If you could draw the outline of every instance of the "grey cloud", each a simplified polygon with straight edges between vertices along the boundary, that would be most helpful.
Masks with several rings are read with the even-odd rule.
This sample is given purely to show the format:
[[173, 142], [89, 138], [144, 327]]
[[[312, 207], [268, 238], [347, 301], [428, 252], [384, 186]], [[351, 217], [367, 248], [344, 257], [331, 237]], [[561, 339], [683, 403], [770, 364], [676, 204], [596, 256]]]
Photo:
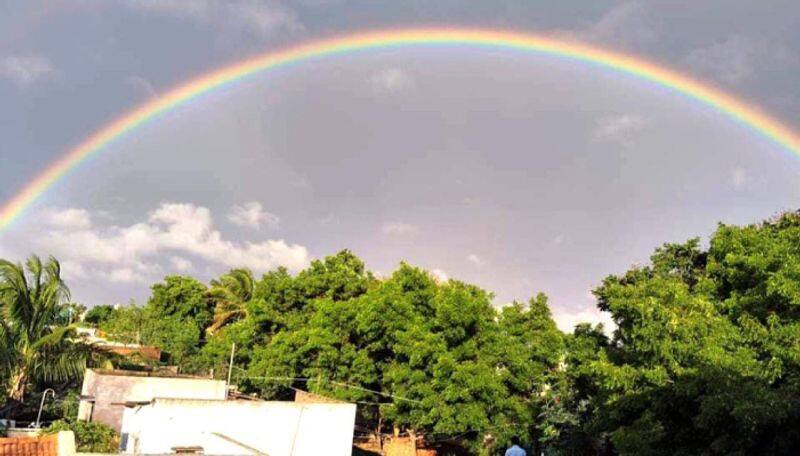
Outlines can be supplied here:
[[750, 38], [740, 35], [731, 35], [723, 40], [693, 50], [685, 57], [684, 62], [688, 67], [702, 75], [710, 76], [714, 79], [730, 85], [740, 84], [750, 79], [764, 68], [774, 67], [778, 65], [796, 65], [798, 61], [797, 57], [785, 47], [760, 38]]
[[230, 31], [244, 30], [257, 34], [266, 36], [279, 31], [295, 32], [303, 29], [296, 12], [281, 2], [275, 1], [241, 0], [126, 0], [126, 4], [133, 9], [147, 13], [166, 14], [193, 20], [199, 23]]
[[0, 59], [0, 75], [18, 85], [23, 86], [29, 85], [53, 73], [54, 69], [50, 61], [44, 57], [38, 56], [26, 56], [12, 55]]
[[627, 1], [619, 4], [606, 12], [594, 21], [587, 23], [581, 28], [560, 32], [563, 34], [584, 41], [594, 43], [600, 43], [618, 48], [637, 49], [653, 44], [660, 37], [660, 31], [656, 21], [650, 15], [651, 11], [647, 4], [639, 1]]

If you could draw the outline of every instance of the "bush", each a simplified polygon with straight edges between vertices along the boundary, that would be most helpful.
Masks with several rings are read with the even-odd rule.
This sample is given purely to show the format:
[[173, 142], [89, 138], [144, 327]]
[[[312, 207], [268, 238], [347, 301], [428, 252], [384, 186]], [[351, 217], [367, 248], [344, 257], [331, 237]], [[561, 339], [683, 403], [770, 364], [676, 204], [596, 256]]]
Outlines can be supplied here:
[[53, 422], [47, 430], [47, 433], [56, 433], [60, 431], [73, 431], [76, 443], [76, 450], [80, 452], [99, 453], [117, 453], [119, 444], [119, 436], [113, 429], [104, 424], [95, 422], [58, 420]]

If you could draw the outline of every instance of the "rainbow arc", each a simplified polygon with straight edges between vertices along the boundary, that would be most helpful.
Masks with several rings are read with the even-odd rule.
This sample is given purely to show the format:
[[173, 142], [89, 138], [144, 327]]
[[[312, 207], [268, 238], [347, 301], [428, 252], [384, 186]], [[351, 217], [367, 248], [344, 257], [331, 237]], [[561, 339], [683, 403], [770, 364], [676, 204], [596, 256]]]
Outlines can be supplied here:
[[24, 214], [27, 209], [50, 188], [83, 162], [100, 153], [111, 143], [157, 117], [206, 93], [233, 83], [254, 74], [311, 59], [382, 48], [446, 45], [460, 45], [512, 49], [544, 55], [550, 55], [593, 64], [646, 80], [680, 93], [697, 102], [708, 106], [762, 135], [792, 153], [800, 155], [800, 137], [780, 121], [754, 106], [713, 86], [641, 58], [581, 43], [537, 35], [493, 30], [453, 28], [412, 29], [370, 32], [316, 41], [257, 56], [206, 74], [179, 86], [159, 97], [134, 109], [102, 127], [84, 141], [62, 155], [50, 164], [0, 208], [0, 231]]

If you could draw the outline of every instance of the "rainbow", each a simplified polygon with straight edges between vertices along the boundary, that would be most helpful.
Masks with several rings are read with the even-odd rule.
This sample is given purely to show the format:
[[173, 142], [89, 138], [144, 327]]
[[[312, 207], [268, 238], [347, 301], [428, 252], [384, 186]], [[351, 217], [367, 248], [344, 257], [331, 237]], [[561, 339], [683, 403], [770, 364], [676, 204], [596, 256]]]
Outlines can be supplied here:
[[315, 58], [333, 56], [374, 49], [436, 45], [460, 45], [503, 48], [559, 57], [592, 64], [637, 77], [670, 89], [722, 113], [757, 132], [791, 152], [800, 155], [800, 137], [779, 121], [756, 107], [705, 83], [640, 58], [577, 42], [532, 34], [478, 29], [437, 28], [433, 29], [408, 29], [363, 33], [316, 41], [257, 56], [206, 74], [177, 87], [163, 95], [134, 109], [99, 129], [84, 141], [58, 158], [0, 208], [0, 230], [6, 228], [50, 188], [80, 164], [94, 155], [102, 152], [108, 144], [159, 116], [212, 90], [240, 80], [256, 73]]

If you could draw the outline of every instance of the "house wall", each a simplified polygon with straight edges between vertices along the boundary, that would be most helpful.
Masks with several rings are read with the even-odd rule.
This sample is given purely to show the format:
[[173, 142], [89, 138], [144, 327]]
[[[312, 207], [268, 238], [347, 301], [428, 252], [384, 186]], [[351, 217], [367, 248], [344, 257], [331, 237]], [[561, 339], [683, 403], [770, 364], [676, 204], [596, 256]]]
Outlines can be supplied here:
[[121, 430], [124, 407], [121, 403], [132, 401], [149, 401], [156, 397], [188, 398], [197, 399], [226, 399], [226, 386], [224, 381], [198, 378], [150, 376], [146, 373], [94, 370], [86, 370], [81, 395], [95, 398], [93, 403], [89, 400], [82, 400], [79, 406], [78, 419], [100, 422], [109, 425], [117, 431]]
[[225, 455], [238, 455], [263, 453], [273, 456], [351, 456], [356, 408], [355, 404], [272, 402], [246, 401], [208, 401], [156, 399], [151, 405], [125, 408], [122, 431], [126, 445], [122, 452], [130, 454], [159, 454], [172, 453], [174, 447], [202, 447], [204, 454]]

